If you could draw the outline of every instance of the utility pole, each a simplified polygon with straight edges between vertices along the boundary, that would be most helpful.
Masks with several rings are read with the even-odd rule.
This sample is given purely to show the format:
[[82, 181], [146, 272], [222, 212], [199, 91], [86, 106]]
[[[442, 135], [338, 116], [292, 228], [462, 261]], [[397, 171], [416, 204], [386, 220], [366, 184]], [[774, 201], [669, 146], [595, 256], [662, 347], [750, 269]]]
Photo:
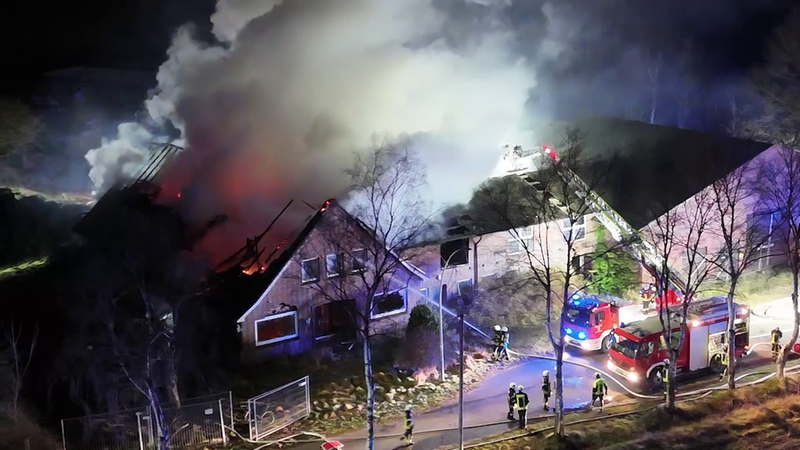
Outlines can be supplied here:
[[446, 382], [445, 373], [446, 366], [445, 363], [444, 338], [443, 323], [443, 289], [445, 274], [451, 259], [459, 252], [462, 251], [468, 252], [470, 248], [466, 247], [467, 248], [460, 248], [452, 252], [445, 261], [440, 277], [439, 294], [439, 322], [441, 369], [441, 382]]
[[459, 443], [459, 450], [464, 450], [464, 366], [465, 362], [464, 347], [464, 313], [462, 312], [459, 316], [459, 353], [460, 357], [459, 366]]

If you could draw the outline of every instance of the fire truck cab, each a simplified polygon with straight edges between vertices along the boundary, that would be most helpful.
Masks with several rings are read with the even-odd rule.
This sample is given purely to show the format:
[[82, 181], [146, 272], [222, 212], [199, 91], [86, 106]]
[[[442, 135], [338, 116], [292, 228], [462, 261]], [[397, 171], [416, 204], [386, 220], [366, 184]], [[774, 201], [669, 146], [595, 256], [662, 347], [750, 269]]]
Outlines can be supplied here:
[[563, 328], [566, 344], [588, 350], [596, 351], [598, 350], [607, 351], [611, 343], [613, 329], [623, 323], [641, 319], [646, 317], [640, 304], [611, 296], [585, 296], [576, 292], [566, 306]]
[[[663, 337], [660, 319], [657, 315], [643, 320], [622, 325], [614, 330], [614, 336], [608, 352], [608, 369], [632, 382], [656, 389], [662, 385], [662, 368], [665, 360], [670, 356]], [[687, 333], [679, 350], [677, 359], [674, 363], [678, 374], [710, 369], [717, 372], [721, 371], [721, 353], [726, 337], [728, 314], [726, 299], [722, 297], [714, 297], [690, 304], [687, 316]], [[735, 303], [735, 354], [738, 360], [749, 348], [749, 308]], [[680, 311], [673, 311], [673, 327], [670, 339], [676, 345], [681, 336]]]

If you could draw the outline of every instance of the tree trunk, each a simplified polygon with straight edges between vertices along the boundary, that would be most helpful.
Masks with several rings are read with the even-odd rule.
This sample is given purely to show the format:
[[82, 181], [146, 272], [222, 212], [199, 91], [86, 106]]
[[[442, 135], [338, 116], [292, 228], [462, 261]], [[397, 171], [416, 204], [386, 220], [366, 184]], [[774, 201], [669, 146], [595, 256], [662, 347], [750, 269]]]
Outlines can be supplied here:
[[158, 449], [161, 450], [168, 450], [168, 448], [170, 437], [170, 430], [169, 426], [166, 422], [161, 404], [157, 394], [153, 388], [148, 388], [148, 394], [150, 406], [150, 418], [153, 430], [157, 433]]
[[786, 361], [792, 348], [798, 339], [798, 334], [800, 327], [800, 314], [798, 311], [798, 279], [800, 274], [798, 273], [800, 268], [797, 263], [792, 262], [792, 266], [793, 288], [791, 297], [792, 299], [792, 306], [794, 315], [794, 319], [791, 337], [789, 339], [784, 345], [781, 352], [778, 357], [777, 368], [777, 375], [778, 379], [785, 383], [785, 369]]
[[670, 364], [668, 369], [669, 373], [668, 375], [666, 407], [667, 411], [672, 412], [676, 410], [675, 404], [676, 398], [676, 363], [681, 343], [679, 342], [678, 350], [670, 349]]
[[555, 407], [554, 430], [555, 435], [562, 439], [565, 435], [563, 397], [563, 373], [562, 369], [563, 365], [563, 344], [556, 347], [556, 367], [555, 398]]
[[374, 408], [375, 404], [374, 387], [374, 383], [371, 352], [370, 345], [370, 337], [368, 325], [366, 325], [363, 341], [364, 366], [366, 386], [366, 415], [367, 429], [366, 450], [373, 450], [374, 446]]
[[181, 402], [178, 387], [178, 378], [176, 364], [176, 354], [175, 347], [170, 343], [168, 347], [169, 354], [168, 367], [169, 372], [168, 377], [168, 386], [167, 386], [170, 398], [170, 402], [178, 407], [181, 407]]
[[736, 285], [738, 281], [738, 276], [731, 276], [730, 288], [727, 298], [728, 314], [729, 314], [727, 338], [728, 354], [728, 389], [733, 390], [736, 388], [735, 383], [736, 363], [735, 354], [735, 327], [734, 323], [736, 318], [736, 312], [734, 306], [734, 296]]

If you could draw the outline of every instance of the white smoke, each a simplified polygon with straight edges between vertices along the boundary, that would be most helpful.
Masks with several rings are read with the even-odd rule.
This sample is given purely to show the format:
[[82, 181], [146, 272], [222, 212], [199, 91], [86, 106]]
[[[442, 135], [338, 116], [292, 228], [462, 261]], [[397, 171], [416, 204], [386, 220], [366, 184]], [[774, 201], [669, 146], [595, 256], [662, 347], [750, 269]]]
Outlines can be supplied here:
[[[187, 145], [172, 173], [182, 189], [189, 185], [202, 191], [210, 208], [238, 208], [240, 214], [258, 204], [270, 211], [292, 197], [316, 203], [340, 193], [346, 186], [341, 170], [349, 165], [354, 151], [365, 151], [378, 140], [403, 136], [424, 137], [415, 141], [427, 170], [430, 192], [426, 197], [439, 204], [468, 200], [473, 188], [490, 174], [501, 154], [500, 148], [517, 130], [530, 89], [536, 84], [531, 66], [514, 54], [515, 35], [502, 18], [503, 1], [465, 1], [481, 11], [482, 20], [459, 24], [429, 0], [219, 0], [211, 20], [218, 43], [209, 46], [194, 39], [190, 26], [178, 30], [157, 77], [158, 87], [145, 104], [152, 119], [161, 125], [168, 122], [180, 130]], [[120, 127], [119, 137], [86, 154], [98, 189], [108, 185], [110, 177], [129, 172], [129, 155], [140, 153], [147, 137], [143, 128], [128, 124]], [[453, 45], [453, 32], [464, 40]]]
[[136, 123], [123, 123], [118, 126], [118, 136], [115, 140], [102, 139], [100, 148], [89, 150], [85, 157], [91, 167], [89, 176], [96, 189], [94, 193], [106, 191], [117, 180], [124, 177], [133, 176], [136, 170], [140, 168], [147, 158], [147, 149], [155, 137], [148, 130]]

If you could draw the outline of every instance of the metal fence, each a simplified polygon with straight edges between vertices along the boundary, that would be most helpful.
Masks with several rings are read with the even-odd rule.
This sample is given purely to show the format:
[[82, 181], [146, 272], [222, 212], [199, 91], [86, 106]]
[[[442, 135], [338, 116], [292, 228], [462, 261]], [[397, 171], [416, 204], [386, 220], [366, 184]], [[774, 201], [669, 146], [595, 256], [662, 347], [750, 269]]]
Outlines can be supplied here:
[[310, 412], [309, 376], [300, 379], [259, 395], [248, 400], [248, 416], [250, 439], [254, 441], [258, 441], [290, 425], [295, 422], [308, 416]]
[[[150, 415], [150, 407], [149, 407], [61, 420], [62, 442], [65, 450], [143, 450], [157, 448], [160, 431], [156, 429]], [[170, 431], [169, 448], [184, 448], [190, 446], [227, 442], [227, 431], [224, 427], [233, 428], [233, 412], [232, 393], [228, 392], [183, 400], [180, 407], [173, 405], [164, 405], [162, 409], [165, 421]]]

